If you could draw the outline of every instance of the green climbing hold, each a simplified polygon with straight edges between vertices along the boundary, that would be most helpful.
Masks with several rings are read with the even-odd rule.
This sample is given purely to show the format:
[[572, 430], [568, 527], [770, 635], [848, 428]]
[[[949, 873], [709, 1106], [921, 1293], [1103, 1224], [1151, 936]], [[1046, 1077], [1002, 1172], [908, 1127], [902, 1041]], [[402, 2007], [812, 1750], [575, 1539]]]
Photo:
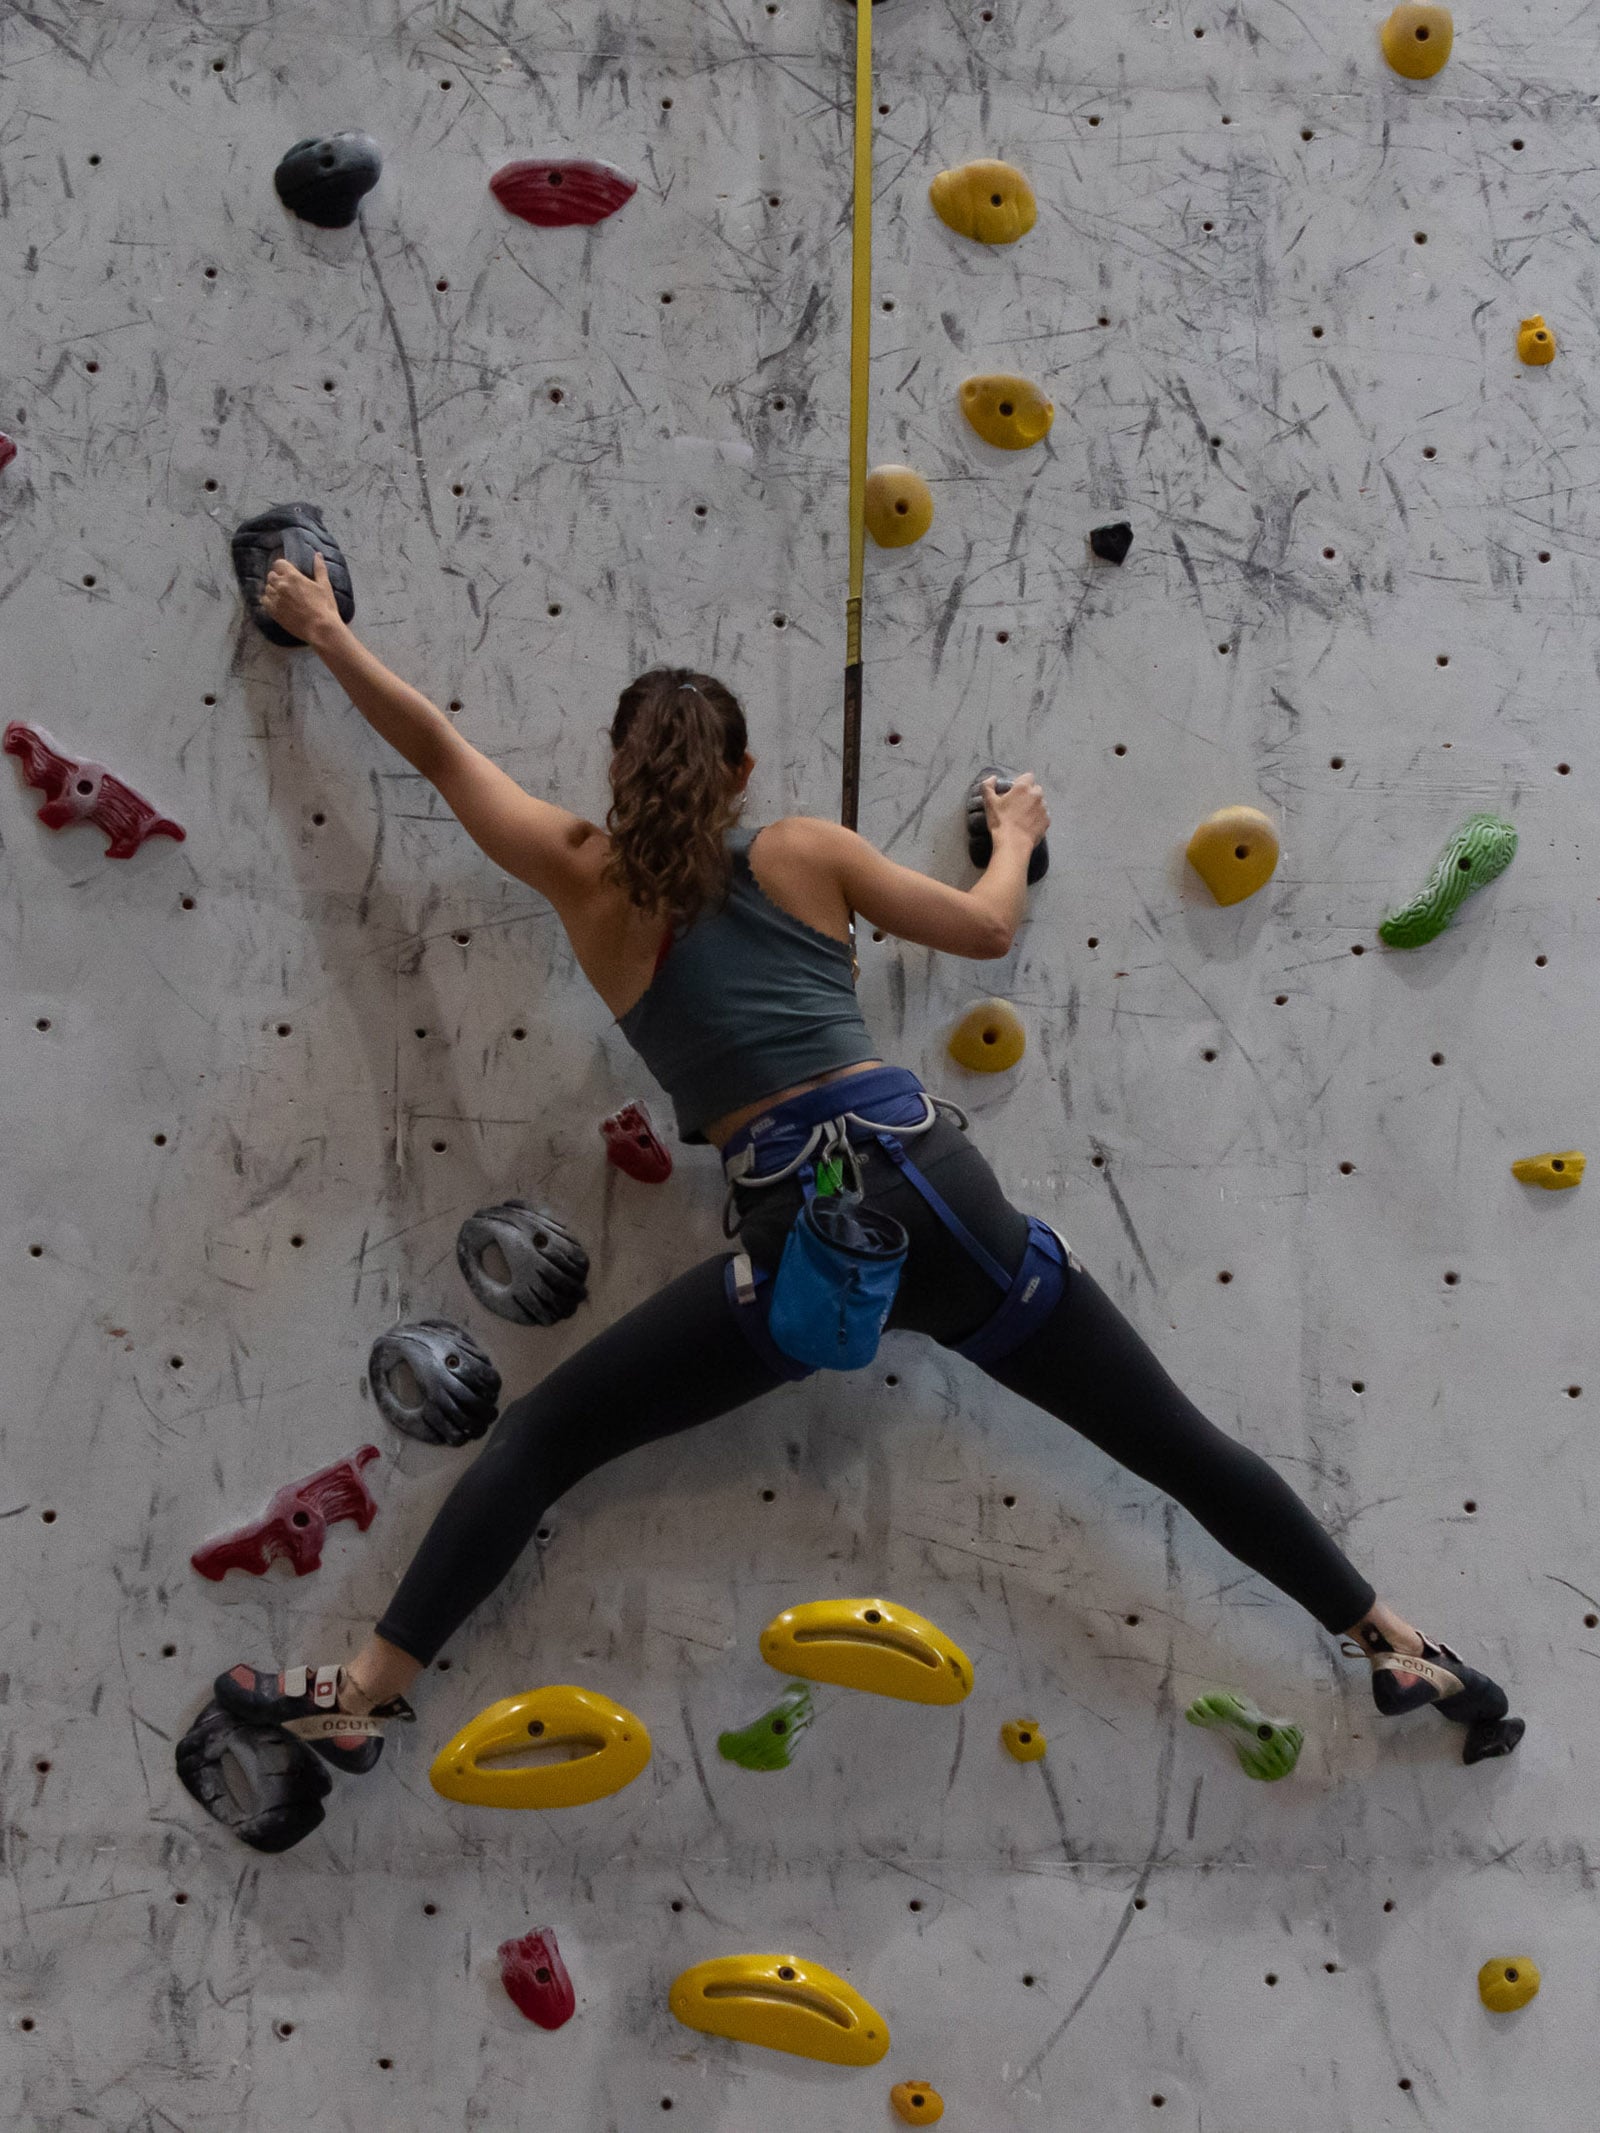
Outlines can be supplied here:
[[1430, 942], [1445, 930], [1465, 898], [1500, 875], [1509, 865], [1517, 850], [1517, 832], [1512, 824], [1491, 814], [1475, 814], [1464, 821], [1445, 847], [1418, 896], [1384, 919], [1379, 929], [1381, 939], [1391, 947], [1410, 948]]
[[1290, 1774], [1297, 1764], [1304, 1742], [1303, 1729], [1289, 1722], [1268, 1719], [1250, 1699], [1220, 1690], [1199, 1696], [1185, 1713], [1190, 1724], [1224, 1731], [1247, 1775], [1260, 1781], [1274, 1781]]
[[809, 1685], [802, 1680], [790, 1681], [777, 1703], [744, 1729], [722, 1732], [717, 1743], [722, 1757], [752, 1771], [771, 1771], [789, 1767], [794, 1739], [810, 1725], [814, 1714]]

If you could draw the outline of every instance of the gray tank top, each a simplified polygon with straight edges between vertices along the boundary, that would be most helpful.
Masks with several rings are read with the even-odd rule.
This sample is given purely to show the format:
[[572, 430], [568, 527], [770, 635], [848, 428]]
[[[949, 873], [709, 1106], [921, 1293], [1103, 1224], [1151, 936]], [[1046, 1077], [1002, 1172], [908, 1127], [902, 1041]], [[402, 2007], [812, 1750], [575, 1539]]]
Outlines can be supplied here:
[[704, 911], [672, 941], [646, 993], [616, 1024], [672, 1100], [680, 1137], [688, 1143], [703, 1143], [705, 1124], [808, 1078], [878, 1057], [856, 1001], [850, 948], [786, 912], [761, 891], [747, 857], [757, 831], [738, 827], [727, 836], [732, 871], [726, 902]]

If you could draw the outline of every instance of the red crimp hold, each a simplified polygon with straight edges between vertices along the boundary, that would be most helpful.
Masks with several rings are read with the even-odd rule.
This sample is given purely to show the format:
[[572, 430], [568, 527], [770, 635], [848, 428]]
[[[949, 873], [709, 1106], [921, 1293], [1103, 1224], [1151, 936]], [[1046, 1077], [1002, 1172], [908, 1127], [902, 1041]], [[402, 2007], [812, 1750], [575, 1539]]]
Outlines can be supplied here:
[[0, 431], [0, 472], [16, 458], [18, 448], [13, 439]]
[[502, 1980], [509, 1997], [529, 2020], [549, 2031], [563, 2026], [575, 2012], [575, 1991], [558, 1948], [553, 1928], [537, 1928], [518, 1940], [506, 1940], [498, 1949]]
[[219, 1582], [230, 1568], [238, 1568], [257, 1576], [265, 1574], [273, 1560], [288, 1560], [299, 1577], [318, 1569], [329, 1524], [346, 1520], [353, 1521], [364, 1533], [377, 1515], [378, 1505], [362, 1477], [361, 1469], [380, 1456], [378, 1446], [367, 1444], [345, 1459], [277, 1490], [262, 1517], [208, 1542], [190, 1556], [192, 1565], [203, 1577]]
[[43, 729], [13, 720], [4, 730], [3, 749], [22, 760], [26, 782], [46, 794], [46, 802], [38, 811], [38, 819], [53, 831], [87, 819], [109, 834], [106, 858], [124, 859], [132, 856], [147, 838], [161, 834], [183, 842], [187, 833], [178, 822], [162, 816], [139, 794], [99, 763], [73, 758]]
[[673, 1166], [670, 1152], [657, 1133], [643, 1103], [631, 1103], [603, 1121], [600, 1128], [607, 1145], [607, 1158], [613, 1165], [640, 1182], [655, 1184], [665, 1182], [671, 1175]]
[[638, 183], [610, 165], [586, 160], [523, 160], [504, 165], [490, 180], [490, 189], [506, 210], [539, 227], [596, 224], [617, 212], [635, 193]]

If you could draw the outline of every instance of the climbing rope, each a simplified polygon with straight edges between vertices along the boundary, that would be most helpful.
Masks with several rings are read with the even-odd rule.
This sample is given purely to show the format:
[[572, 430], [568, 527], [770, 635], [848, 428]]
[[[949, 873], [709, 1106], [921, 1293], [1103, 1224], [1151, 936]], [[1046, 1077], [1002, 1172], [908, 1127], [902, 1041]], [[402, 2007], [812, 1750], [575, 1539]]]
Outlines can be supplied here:
[[862, 689], [861, 628], [865, 541], [864, 509], [868, 431], [871, 279], [872, 143], [872, 5], [857, 0], [853, 191], [849, 459], [849, 551], [841, 811], [843, 825], [854, 830], [858, 823]]

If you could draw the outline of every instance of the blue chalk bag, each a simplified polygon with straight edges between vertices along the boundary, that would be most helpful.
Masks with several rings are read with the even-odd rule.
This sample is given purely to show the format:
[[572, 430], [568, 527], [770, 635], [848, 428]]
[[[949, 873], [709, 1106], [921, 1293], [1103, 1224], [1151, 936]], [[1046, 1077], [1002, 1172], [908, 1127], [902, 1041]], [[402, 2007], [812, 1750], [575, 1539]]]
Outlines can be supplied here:
[[865, 1205], [858, 1191], [818, 1197], [808, 1172], [805, 1179], [806, 1198], [789, 1232], [775, 1281], [767, 1327], [771, 1339], [787, 1357], [812, 1367], [846, 1371], [859, 1369], [872, 1361], [894, 1300], [909, 1247], [908, 1233], [898, 1221]]

